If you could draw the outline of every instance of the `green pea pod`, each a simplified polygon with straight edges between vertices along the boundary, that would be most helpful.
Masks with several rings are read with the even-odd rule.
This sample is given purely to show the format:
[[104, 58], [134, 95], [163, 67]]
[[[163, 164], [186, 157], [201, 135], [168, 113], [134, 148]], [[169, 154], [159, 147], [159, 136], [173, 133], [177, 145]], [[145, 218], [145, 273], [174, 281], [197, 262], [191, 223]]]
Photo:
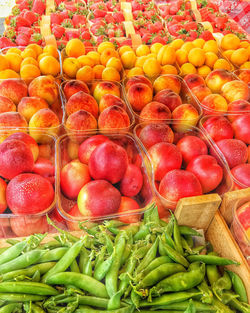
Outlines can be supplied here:
[[70, 270], [73, 272], [80, 273], [80, 270], [78, 264], [76, 260], [73, 260], [73, 261], [70, 266]]
[[141, 297], [133, 290], [132, 289], [131, 296], [131, 300], [133, 305], [138, 309], [140, 305], [140, 303]]
[[149, 225], [147, 225], [141, 224], [139, 231], [134, 235], [134, 241], [136, 241], [140, 240], [145, 239], [147, 235], [150, 235], [150, 229]]
[[188, 254], [192, 254], [193, 252], [189, 245], [183, 236], [182, 238], [181, 236], [181, 241], [183, 248]]
[[140, 277], [144, 277], [153, 270], [159, 266], [166, 263], [172, 263], [173, 261], [167, 256], [161, 256], [159, 257], [154, 259], [142, 272], [140, 276]]
[[181, 236], [178, 224], [177, 225], [177, 221], [173, 213], [171, 213], [174, 219], [174, 227], [173, 236], [175, 245], [177, 252], [181, 254], [182, 256], [184, 252], [183, 250]]
[[23, 281], [21, 282], [4, 282], [0, 283], [0, 293], [5, 293], [9, 292], [14, 293], [35, 294], [44, 295], [57, 295], [58, 291], [52, 287], [48, 285], [42, 283], [34, 282], [27, 282]]
[[100, 251], [97, 255], [95, 262], [94, 270], [96, 270], [104, 260], [105, 254], [107, 249], [106, 246], [102, 246], [101, 250]]
[[187, 226], [179, 226], [179, 230], [181, 235], [196, 236], [202, 237], [200, 236], [202, 236], [199, 232], [194, 229]]
[[[186, 310], [189, 304], [189, 302], [188, 300], [180, 302], [169, 304], [166, 306], [156, 306], [155, 309], [164, 310], [166, 309], [171, 310], [178, 310], [182, 311], [182, 312]], [[192, 299], [193, 304], [195, 307], [197, 312], [215, 312], [216, 310], [216, 308], [214, 306], [206, 304], [193, 300]]]
[[220, 299], [219, 300], [223, 303], [227, 305], [229, 303], [234, 299], [236, 299], [240, 297], [234, 293], [233, 293], [229, 291], [224, 291], [222, 294]]
[[194, 244], [193, 239], [191, 235], [183, 235], [187, 243], [191, 249], [193, 248]]
[[240, 263], [236, 261], [231, 260], [229, 259], [216, 256], [212, 255], [191, 255], [187, 257], [187, 260], [190, 262], [194, 262], [198, 261], [202, 262], [206, 264], [215, 265], [240, 265]]
[[183, 313], [183, 311], [176, 310], [172, 311], [174, 310], [159, 310], [161, 311], [156, 310], [152, 311], [153, 310], [140, 310], [140, 313]]
[[234, 313], [234, 311], [232, 311], [229, 307], [224, 304], [219, 300], [215, 297], [214, 297], [213, 301], [213, 305], [216, 309], [217, 310], [216, 313], [218, 312], [219, 313]]
[[230, 290], [232, 287], [232, 283], [229, 274], [226, 272], [224, 272], [224, 275], [217, 280], [213, 285], [212, 287], [214, 294], [218, 297], [216, 298], [221, 299], [222, 294], [223, 290]]
[[164, 238], [163, 240], [171, 247], [175, 250], [177, 250], [175, 243], [171, 237], [166, 230], [164, 233]]
[[83, 274], [90, 276], [92, 276], [92, 260], [94, 255], [94, 251], [92, 251], [89, 256], [88, 260], [83, 267]]
[[203, 303], [212, 304], [213, 300], [213, 294], [209, 287], [208, 286], [205, 280], [203, 280], [200, 285], [197, 286], [198, 290], [201, 291], [202, 295], [201, 298], [201, 302]]
[[189, 265], [188, 261], [180, 254], [172, 248], [167, 244], [160, 240], [159, 245], [159, 249], [161, 249], [165, 255], [169, 256], [174, 262], [181, 264], [186, 267], [190, 266]]
[[246, 303], [248, 302], [248, 299], [246, 289], [242, 280], [236, 273], [226, 269], [226, 270], [230, 277], [232, 282], [233, 288], [233, 289], [239, 296], [239, 300]]
[[96, 307], [101, 308], [107, 309], [109, 300], [104, 298], [93, 297], [89, 296], [79, 296], [79, 304], [82, 305], [88, 305]]
[[193, 303], [192, 299], [190, 299], [189, 302], [189, 304], [187, 308], [184, 312], [185, 313], [196, 313], [197, 312], [194, 304]]
[[140, 259], [144, 258], [147, 253], [152, 246], [151, 242], [150, 244], [149, 242], [148, 244], [143, 246], [139, 248], [138, 249], [136, 252], [135, 256], [139, 259]]
[[4, 306], [0, 308], [0, 313], [7, 313], [18, 312], [22, 312], [22, 304], [18, 303], [13, 303], [5, 305]]
[[30, 312], [33, 313], [45, 313], [45, 312], [40, 306], [36, 305], [33, 303], [26, 303], [25, 302], [24, 307], [25, 312], [30, 313]]
[[79, 263], [79, 267], [80, 273], [83, 273], [83, 268], [88, 259], [88, 252], [86, 248], [84, 247], [82, 247], [80, 252]]
[[4, 252], [10, 248], [11, 247], [4, 247], [0, 248], [0, 255]]
[[[122, 296], [124, 294], [126, 290], [129, 285], [131, 279], [130, 278], [130, 274], [132, 277], [132, 273], [133, 273], [135, 268], [137, 264], [137, 259], [135, 256], [136, 253], [133, 253], [129, 259], [126, 267], [125, 272], [119, 277], [121, 281], [119, 286], [119, 290], [121, 293]], [[123, 274], [123, 277], [120, 277], [122, 276]]]
[[[10, 247], [1, 254], [0, 262], [0, 266], [1, 265], [17, 258], [23, 251], [25, 248], [27, 244], [27, 242], [26, 241], [22, 241], [15, 244], [15, 245]], [[1, 269], [1, 266], [0, 267]]]
[[208, 280], [210, 284], [211, 287], [221, 276], [218, 269], [216, 265], [207, 265], [206, 268], [206, 273]]
[[39, 270], [38, 271], [37, 269], [33, 275], [31, 280], [34, 282], [40, 282], [41, 274]]
[[110, 269], [112, 265], [113, 261], [113, 260], [115, 256], [114, 251], [113, 253], [109, 258], [104, 261], [95, 269], [94, 274], [94, 278], [100, 281], [105, 278], [106, 275]]
[[158, 210], [158, 208], [154, 202], [153, 204], [149, 205], [148, 209], [146, 206], [144, 216], [144, 222], [145, 224], [149, 223], [160, 224], [160, 220]]
[[129, 232], [133, 234], [131, 235], [135, 235], [139, 230], [139, 225], [134, 224], [130, 224], [132, 225], [128, 226], [125, 228], [124, 229], [126, 232], [127, 233]]
[[61, 247], [61, 245], [58, 241], [54, 240], [52, 240], [44, 244], [41, 244], [40, 246], [41, 248], [46, 250], [47, 249], [53, 249]]
[[230, 307], [232, 307], [232, 308], [237, 310], [242, 313], [250, 313], [250, 305], [247, 303], [241, 302], [236, 299], [232, 299], [229, 303]]
[[103, 313], [107, 312], [112, 313], [133, 313], [135, 309], [133, 306], [130, 306], [122, 308], [115, 310], [110, 310], [106, 311], [96, 310], [88, 307], [84, 307], [80, 306], [75, 312], [76, 313]]
[[119, 291], [111, 297], [108, 303], [108, 310], [112, 310], [119, 309], [121, 305], [121, 302], [120, 304], [121, 300], [120, 299], [122, 294], [121, 291]]
[[158, 247], [159, 241], [159, 237], [157, 237], [157, 238], [140, 263], [137, 268], [135, 272], [136, 274], [141, 271], [152, 262], [155, 258], [157, 254]]
[[47, 262], [56, 261], [60, 260], [64, 254], [68, 251], [68, 248], [66, 247], [58, 247], [60, 248], [51, 249], [53, 250], [46, 251], [39, 261], [41, 263]]
[[121, 266], [125, 264], [125, 263], [129, 257], [130, 256], [133, 244], [133, 236], [131, 232], [125, 232], [128, 234], [128, 238], [127, 242], [125, 246], [124, 252], [122, 256], [121, 262]]
[[7, 303], [11, 303], [24, 302], [33, 301], [37, 302], [38, 301], [42, 301], [46, 299], [46, 296], [30, 294], [25, 294], [19, 293], [21, 294], [7, 293], [0, 293], [0, 300], [3, 300], [7, 302]]

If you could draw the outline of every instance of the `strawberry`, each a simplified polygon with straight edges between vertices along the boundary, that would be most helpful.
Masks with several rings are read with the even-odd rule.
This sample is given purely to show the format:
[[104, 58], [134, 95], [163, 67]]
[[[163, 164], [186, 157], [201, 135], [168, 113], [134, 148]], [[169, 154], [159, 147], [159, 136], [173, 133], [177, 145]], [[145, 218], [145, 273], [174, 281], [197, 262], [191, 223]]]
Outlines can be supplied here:
[[29, 1], [24, 0], [22, 1], [18, 4], [18, 6], [21, 12], [22, 11], [25, 9], [29, 10], [30, 9], [30, 5]]
[[33, 33], [34, 32], [32, 28], [26, 27], [19, 27], [18, 29], [18, 33], [21, 33], [27, 35], [29, 38]]
[[59, 13], [63, 20], [66, 19], [70, 18], [69, 17], [69, 13], [68, 10], [63, 10], [63, 11]]
[[66, 41], [67, 39], [68, 41], [73, 38], [78, 38], [80, 37], [80, 33], [79, 29], [71, 29], [73, 30], [66, 29], [65, 32]]
[[33, 12], [29, 11], [28, 11], [24, 13], [24, 18], [30, 21], [31, 23], [32, 24], [37, 21], [38, 21], [38, 15]]
[[73, 25], [71, 19], [66, 19], [61, 23], [61, 27], [62, 26], [66, 28], [73, 28]]
[[30, 27], [31, 25], [30, 21], [29, 21], [24, 18], [20, 16], [18, 16], [11, 20], [11, 21], [10, 25], [13, 27], [18, 28], [23, 26], [26, 27]]
[[16, 44], [19, 46], [27, 46], [29, 43], [30, 37], [28, 35], [21, 33], [19, 33], [16, 38]]
[[66, 47], [67, 41], [65, 40], [57, 40], [57, 46], [58, 50], [62, 50]]
[[63, 17], [60, 13], [51, 13], [50, 16], [51, 24], [54, 25], [52, 24], [56, 24], [60, 25], [63, 21], [64, 18]]
[[39, 33], [33, 33], [30, 38], [30, 39], [29, 43], [32, 44], [32, 43], [40, 45], [42, 44], [42, 35]]
[[107, 12], [99, 9], [95, 9], [93, 12], [93, 13], [95, 17], [95, 18], [100, 17], [106, 17], [104, 16], [108, 13]]
[[206, 41], [210, 40], [214, 40], [213, 36], [211, 32], [207, 30], [206, 30], [202, 32], [199, 38], [201, 38], [205, 40]]
[[65, 28], [62, 26], [58, 25], [54, 25], [52, 28], [52, 32], [56, 38], [56, 39], [60, 39], [64, 34], [65, 32]]
[[196, 31], [191, 30], [190, 32], [189, 30], [189, 37], [188, 37], [190, 41], [192, 41], [196, 39], [198, 35]]
[[126, 45], [131, 46], [132, 45], [132, 41], [130, 37], [129, 39], [127, 39], [121, 42], [120, 46], [122, 46]]
[[44, 14], [44, 13], [46, 9], [46, 7], [45, 0], [34, 0], [32, 10], [33, 12], [38, 14], [40, 15]]
[[115, 20], [112, 14], [111, 13], [107, 13], [109, 14], [106, 14], [105, 19], [108, 24], [114, 24], [115, 22]]
[[12, 9], [11, 13], [13, 13], [11, 14], [15, 16], [20, 15], [21, 10], [20, 9], [18, 5], [15, 5]]
[[4, 32], [4, 36], [12, 40], [16, 37], [16, 33], [15, 28], [11, 27], [8, 27]]
[[168, 30], [171, 35], [176, 36], [177, 36], [179, 31], [182, 29], [182, 25], [178, 24], [173, 25], [169, 26], [168, 25]]
[[8, 47], [15, 46], [15, 44], [11, 41], [12, 40], [6, 37], [0, 37], [0, 49], [2, 49]]
[[77, 14], [75, 14], [72, 19], [72, 21], [75, 29], [76, 28], [77, 28], [83, 25], [86, 25], [86, 20], [85, 16]]
[[76, 12], [77, 11], [77, 7], [73, 4], [69, 3], [65, 3], [65, 7], [68, 11], [72, 12]]
[[87, 31], [82, 31], [81, 33], [81, 37], [83, 40], [87, 40], [91, 39], [91, 35], [90, 35], [89, 31], [85, 30]]
[[197, 23], [195, 22], [187, 22], [189, 23], [185, 24], [185, 29], [188, 31], [192, 30], [196, 30], [197, 28]]
[[152, 37], [151, 44], [158, 43], [162, 43], [164, 46], [166, 43], [166, 39], [162, 38], [164, 37], [159, 36], [155, 36], [153, 39]]

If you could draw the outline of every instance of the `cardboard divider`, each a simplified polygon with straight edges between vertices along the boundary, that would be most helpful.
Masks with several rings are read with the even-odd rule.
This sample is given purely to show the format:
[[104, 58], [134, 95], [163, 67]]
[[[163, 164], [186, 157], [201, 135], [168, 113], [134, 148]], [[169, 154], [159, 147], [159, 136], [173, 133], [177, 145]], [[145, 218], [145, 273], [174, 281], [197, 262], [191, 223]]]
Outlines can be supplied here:
[[199, 22], [204, 28], [206, 30], [211, 31], [209, 32], [213, 33], [213, 27], [210, 22], [204, 21], [206, 22]]
[[41, 34], [43, 38], [44, 38], [51, 35], [50, 20], [50, 16], [42, 16], [40, 27]]
[[55, 10], [55, 4], [54, 0], [46, 0], [46, 15], [51, 15], [49, 14]]
[[130, 37], [131, 35], [132, 43], [132, 47], [135, 49], [140, 45], [142, 44], [142, 39], [140, 35], [138, 34], [131, 34]]
[[126, 34], [127, 39], [130, 35], [134, 35], [135, 33], [135, 31], [132, 21], [127, 21], [123, 22]]
[[196, 22], [201, 22], [202, 20], [201, 14], [200, 13], [197, 7], [197, 5], [196, 0], [190, 0], [191, 6], [191, 8], [195, 16]]
[[45, 36], [44, 38], [46, 46], [47, 45], [52, 45], [56, 47], [57, 47], [57, 43], [56, 39], [54, 35], [48, 35], [50, 36]]
[[133, 21], [132, 7], [130, 2], [121, 2], [121, 9], [123, 13], [125, 20], [126, 21]]

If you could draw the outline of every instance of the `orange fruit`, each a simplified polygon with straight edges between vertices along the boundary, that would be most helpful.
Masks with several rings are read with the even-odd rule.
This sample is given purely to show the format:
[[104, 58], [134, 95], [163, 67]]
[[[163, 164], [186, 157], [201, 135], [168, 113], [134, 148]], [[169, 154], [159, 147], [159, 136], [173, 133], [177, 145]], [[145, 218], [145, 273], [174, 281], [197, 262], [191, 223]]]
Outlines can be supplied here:
[[7, 69], [0, 71], [0, 79], [16, 78], [20, 78], [20, 75], [14, 71], [10, 69]]
[[30, 44], [26, 47], [29, 49], [31, 49], [35, 51], [36, 53], [36, 59], [41, 53], [42, 55], [43, 51], [42, 47], [37, 44]]
[[126, 69], [130, 69], [134, 67], [136, 60], [137, 59], [135, 53], [132, 51], [128, 51], [124, 52], [121, 56], [121, 60], [124, 68]]
[[178, 73], [178, 72], [175, 66], [171, 65], [167, 64], [169, 65], [166, 65], [162, 66], [161, 73], [162, 74], [172, 74], [177, 75]]
[[[123, 53], [132, 51], [133, 52], [134, 52], [132, 48], [129, 46], [125, 45], [119, 48], [119, 55], [121, 56]], [[99, 46], [98, 47], [99, 49]]]
[[119, 55], [117, 51], [116, 51], [112, 48], [106, 48], [106, 50], [105, 48], [101, 54], [100, 59], [102, 65], [106, 66], [107, 63], [110, 58], [114, 57], [119, 58]]
[[19, 48], [13, 47], [12, 47], [7, 50], [6, 54], [11, 53], [15, 53], [21, 55], [21, 51], [22, 52]]
[[214, 40], [209, 40], [207, 41], [206, 41], [203, 47], [203, 50], [206, 52], [215, 52], [213, 53], [218, 54], [218, 46], [216, 41]]
[[9, 62], [5, 56], [4, 55], [0, 55], [0, 71], [1, 71], [5, 70], [9, 68]]
[[22, 61], [23, 61], [22, 57], [18, 54], [14, 53], [9, 53], [5, 55], [5, 57], [9, 62], [9, 68], [17, 72], [21, 71], [20, 70], [20, 66]]
[[204, 65], [200, 67], [199, 66], [197, 70], [198, 74], [202, 76], [202, 77], [206, 77], [211, 71], [211, 68], [209, 66], [205, 65]]
[[176, 53], [176, 59], [177, 63], [181, 66], [183, 64], [188, 62], [188, 55], [187, 51], [180, 49], [181, 50], [177, 50]]
[[192, 42], [195, 47], [199, 48], [203, 48], [204, 44], [205, 44], [205, 40], [201, 38], [197, 38], [199, 39], [196, 39]]
[[67, 76], [71, 78], [75, 78], [76, 76], [76, 74], [80, 68], [80, 65], [77, 59], [73, 57], [69, 57], [65, 59], [64, 58], [63, 65], [63, 71]]
[[21, 56], [23, 59], [29, 57], [31, 57], [35, 59], [37, 58], [37, 56], [36, 52], [32, 49], [26, 48], [27, 49], [23, 49], [25, 50], [21, 52]]
[[119, 73], [122, 69], [122, 65], [120, 59], [116, 58], [117, 57], [114, 57], [110, 58], [106, 64], [106, 67], [111, 67], [115, 68]]
[[95, 79], [101, 79], [102, 77], [102, 73], [105, 68], [103, 65], [97, 64], [99, 65], [95, 65], [93, 68], [93, 72], [94, 72]]
[[94, 71], [93, 71], [92, 67], [91, 67], [87, 65], [83, 67], [78, 70], [76, 74], [76, 79], [78, 79], [86, 82], [89, 81], [93, 80], [95, 77]]
[[37, 60], [31, 57], [28, 57], [24, 59], [21, 64], [21, 67], [27, 64], [32, 64], [38, 67], [39, 67], [39, 64]]
[[107, 67], [103, 70], [102, 74], [102, 78], [103, 80], [120, 81], [120, 75], [118, 71], [113, 67]]
[[46, 56], [52, 56], [48, 53], [43, 53], [39, 55], [37, 59], [37, 60], [39, 63], [41, 59]]
[[48, 75], [57, 76], [60, 72], [60, 64], [58, 60], [55, 57], [51, 56], [45, 56], [40, 60], [39, 65], [41, 72], [44, 75]]
[[231, 58], [231, 62], [236, 65], [239, 66], [243, 64], [247, 61], [248, 61], [248, 53], [247, 49], [243, 48], [240, 48], [236, 50], [232, 53]]
[[197, 72], [196, 69], [193, 64], [189, 63], [184, 63], [183, 65], [182, 63], [181, 70], [181, 74], [184, 75], [191, 74], [195, 74]]
[[229, 62], [227, 60], [223, 59], [221, 59], [221, 58], [217, 60], [214, 64], [213, 70], [214, 69], [224, 69], [229, 71], [231, 70], [231, 66]]
[[141, 45], [139, 45], [136, 50], [136, 54], [138, 57], [148, 55], [150, 53], [150, 49], [147, 45], [143, 44]]
[[35, 78], [41, 75], [39, 68], [32, 64], [27, 64], [21, 67], [20, 74], [21, 78], [28, 82], [29, 82]]
[[173, 40], [170, 44], [170, 46], [174, 48], [176, 50], [180, 49], [182, 47], [184, 43], [185, 42], [181, 39], [177, 39]]
[[115, 50], [115, 47], [112, 42], [103, 42], [101, 43], [100, 43], [97, 49], [97, 51], [99, 54], [103, 54], [102, 53], [106, 48], [110, 48], [114, 50]]
[[221, 43], [221, 48], [224, 50], [235, 50], [239, 48], [240, 44], [240, 39], [234, 34], [227, 34], [222, 38]]
[[172, 64], [174, 64], [176, 60], [176, 53], [174, 48], [170, 46], [166, 46], [165, 44], [159, 51], [157, 55], [157, 59], [161, 65]]
[[150, 52], [157, 55], [159, 51], [163, 45], [164, 44], [158, 43], [154, 43], [150, 48]]
[[131, 77], [139, 75], [144, 75], [144, 73], [142, 67], [135, 67], [129, 70], [128, 71], [126, 75], [126, 76], [130, 78]]
[[192, 48], [188, 54], [188, 59], [190, 63], [197, 67], [198, 67], [202, 66], [205, 62], [205, 53], [203, 49], [199, 48]]
[[56, 58], [57, 60], [59, 57], [59, 55], [57, 49], [54, 45], [46, 45], [43, 49], [43, 53], [47, 53], [52, 56]]
[[83, 56], [79, 56], [77, 59], [81, 67], [88, 65], [88, 66], [93, 67], [95, 64], [94, 60], [90, 58], [90, 57], [86, 55], [81, 55]]
[[94, 65], [96, 65], [100, 64], [100, 56], [98, 52], [94, 51], [91, 51], [87, 53], [87, 56], [94, 61]]
[[205, 65], [209, 66], [212, 69], [214, 65], [214, 63], [218, 60], [218, 56], [213, 52], [206, 52], [205, 55]]
[[146, 60], [143, 66], [143, 70], [146, 76], [147, 76], [151, 78], [158, 76], [161, 72], [161, 66], [159, 61], [153, 58], [151, 58]]

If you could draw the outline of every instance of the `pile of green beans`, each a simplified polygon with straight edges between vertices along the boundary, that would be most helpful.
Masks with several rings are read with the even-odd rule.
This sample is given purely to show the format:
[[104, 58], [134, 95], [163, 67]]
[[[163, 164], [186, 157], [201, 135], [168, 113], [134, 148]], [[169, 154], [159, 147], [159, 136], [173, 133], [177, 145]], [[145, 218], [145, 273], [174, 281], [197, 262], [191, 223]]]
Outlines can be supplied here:
[[[101, 224], [93, 224], [88, 228], [83, 224], [79, 224], [85, 232], [80, 239], [53, 225], [59, 232], [51, 241], [45, 244], [42, 241], [45, 235], [37, 235], [31, 236], [22, 241], [10, 240], [11, 247], [0, 250], [0, 313], [44, 313], [99, 313], [103, 312], [118, 313], [154, 313], [175, 313], [180, 312], [189, 313], [204, 312], [230, 313], [235, 312], [250, 313], [246, 290], [242, 281], [237, 274], [223, 267], [227, 265], [238, 265], [235, 261], [220, 257], [213, 251], [211, 245], [201, 246], [195, 245], [196, 239], [201, 234], [194, 229], [184, 226], [179, 226], [173, 213], [167, 223], [159, 219], [157, 206], [153, 205], [145, 212], [143, 221], [139, 224], [128, 225], [116, 220], [108, 220]], [[48, 219], [49, 223], [54, 223]]]

